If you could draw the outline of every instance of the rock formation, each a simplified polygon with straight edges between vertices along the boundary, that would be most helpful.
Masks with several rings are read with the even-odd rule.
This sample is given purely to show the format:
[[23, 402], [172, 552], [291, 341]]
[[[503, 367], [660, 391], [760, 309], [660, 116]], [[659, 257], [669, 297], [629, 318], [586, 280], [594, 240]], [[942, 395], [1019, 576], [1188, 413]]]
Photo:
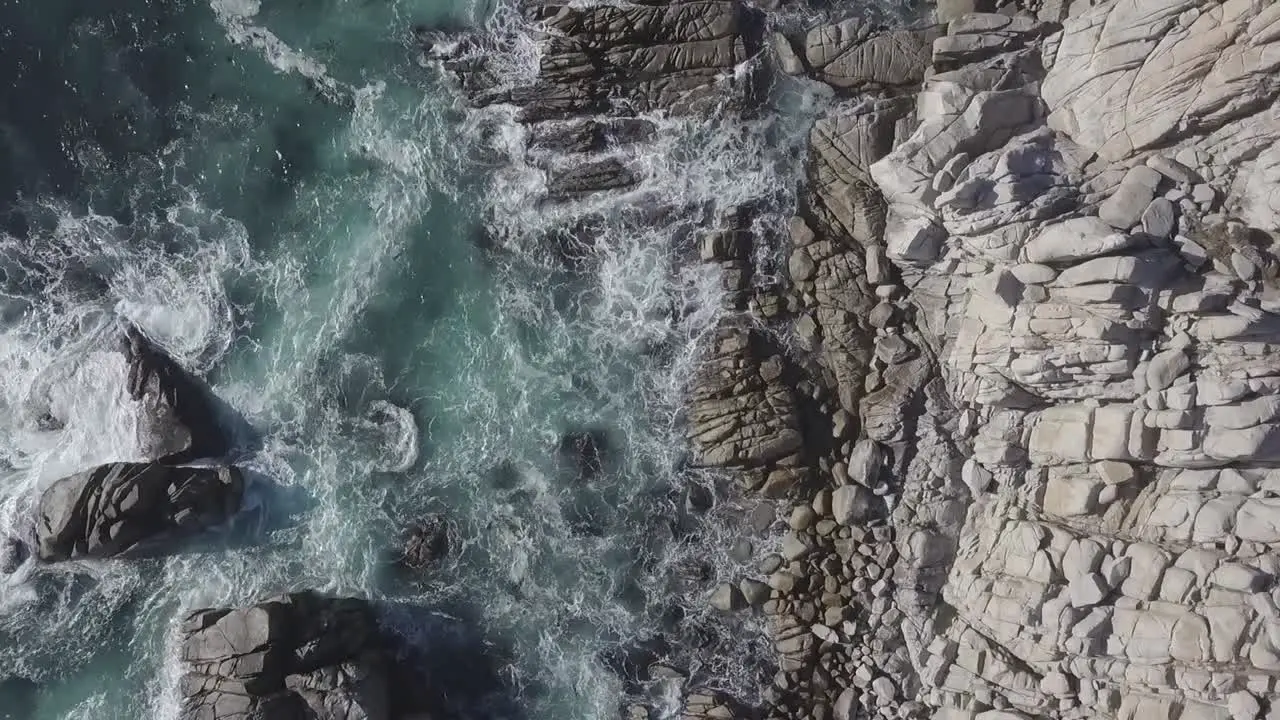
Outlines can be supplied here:
[[151, 464], [111, 463], [59, 480], [45, 490], [38, 502], [34, 534], [35, 556], [42, 561], [49, 562], [87, 558], [102, 558], [164, 552], [160, 543], [202, 531], [227, 522], [240, 508], [245, 484], [239, 470], [233, 467], [201, 468]]
[[442, 58], [474, 106], [508, 104], [517, 107], [517, 119], [528, 127], [530, 148], [545, 151], [536, 158], [546, 175], [546, 196], [551, 201], [579, 198], [596, 192], [624, 190], [635, 185], [640, 178], [626, 149], [653, 137], [653, 122], [638, 116], [655, 111], [684, 115], [726, 105], [747, 109], [761, 93], [754, 73], [739, 74], [740, 66], [760, 49], [762, 27], [760, 14], [739, 1], [717, 0], [628, 5], [585, 5], [530, 0], [519, 4], [524, 19], [539, 28], [535, 38], [540, 67], [535, 78], [512, 78], [508, 69], [495, 65], [482, 40], [446, 42], [427, 47], [428, 53]]
[[131, 325], [125, 331], [119, 344], [127, 364], [127, 390], [130, 398], [141, 406], [138, 433], [138, 445], [147, 458], [174, 463], [223, 455], [228, 450], [228, 441], [220, 428], [210, 395], [201, 385], [162, 351], [157, 348]]
[[[1251, 0], [1110, 0], [1046, 4], [1006, 14], [950, 14], [945, 31], [870, 32], [851, 21], [774, 41], [779, 67], [831, 84], [840, 98], [813, 128], [807, 200], [793, 226], [790, 275], [805, 312], [795, 322], [798, 336], [833, 340], [812, 345], [828, 389], [837, 394], [852, 447], [840, 445], [824, 488], [807, 502], [795, 499], [782, 552], [759, 567], [773, 592], [754, 596], [777, 624], [781, 664], [774, 707], [780, 715], [959, 719], [1072, 718], [1243, 719], [1280, 714], [1274, 674], [1280, 663], [1271, 482], [1277, 457], [1274, 356], [1280, 144], [1280, 5]], [[911, 68], [921, 37], [933, 37], [928, 68]], [[833, 283], [822, 271], [833, 259], [848, 269]], [[869, 598], [849, 590], [871, 585]]]
[[386, 720], [410, 717], [404, 696], [414, 691], [396, 655], [394, 643], [379, 630], [373, 608], [362, 599], [325, 597], [311, 592], [301, 592], [267, 600], [245, 608], [198, 610], [183, 623], [180, 655], [184, 671], [181, 681], [182, 718], [193, 720], [248, 720], [255, 717], [288, 720]]
[[[1276, 469], [1280, 457], [1280, 368], [1274, 367], [1280, 323], [1280, 5], [1264, 0], [941, 0], [935, 26], [888, 30], [837, 16], [765, 39], [755, 11], [733, 2], [574, 6], [528, 4], [525, 15], [544, 22], [537, 78], [505, 86], [476, 52], [448, 60], [475, 104], [514, 103], [534, 146], [570, 151], [577, 160], [547, 167], [550, 200], [618, 190], [637, 182], [625, 154], [602, 156], [600, 150], [644, 142], [655, 132], [639, 111], [695, 112], [736, 83], [730, 106], [751, 113], [757, 79], [731, 69], [759, 50], [781, 71], [828, 85], [833, 99], [811, 129], [801, 201], [787, 231], [784, 286], [754, 282], [756, 247], [774, 242], [751, 223], [751, 207], [720, 214], [702, 234], [700, 260], [719, 266], [731, 314], [711, 343], [690, 393], [688, 419], [694, 461], [737, 473], [746, 492], [782, 502], [779, 552], [758, 559], [756, 573], [718, 587], [708, 600], [721, 612], [763, 612], [774, 635], [778, 669], [762, 710], [773, 718], [1254, 720], [1279, 717], [1280, 611]], [[686, 718], [735, 716], [736, 704], [700, 693], [686, 699]], [[778, 341], [780, 327], [792, 331], [795, 345]]]

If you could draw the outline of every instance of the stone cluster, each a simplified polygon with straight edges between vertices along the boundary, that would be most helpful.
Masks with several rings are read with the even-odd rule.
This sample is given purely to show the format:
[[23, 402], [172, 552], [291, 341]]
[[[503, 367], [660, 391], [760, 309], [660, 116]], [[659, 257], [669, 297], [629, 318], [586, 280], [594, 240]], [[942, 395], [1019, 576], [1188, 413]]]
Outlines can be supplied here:
[[[208, 391], [133, 326], [125, 326], [116, 349], [125, 366], [126, 394], [134, 404], [138, 450], [148, 462], [112, 462], [60, 479], [44, 488], [34, 504], [34, 517], [16, 537], [5, 538], [0, 558], [0, 572], [14, 573], [29, 557], [44, 563], [83, 559], [165, 554], [174, 540], [226, 524], [240, 510], [245, 484], [240, 469], [227, 465], [196, 467], [181, 464], [193, 459], [214, 457], [226, 452], [229, 445]], [[63, 421], [49, 414], [40, 422], [56, 425]]]
[[378, 720], [427, 716], [414, 714], [415, 680], [402, 674], [406, 666], [397, 658], [398, 642], [379, 628], [373, 607], [360, 599], [327, 597], [311, 592], [298, 592], [241, 608], [197, 610], [183, 623], [180, 656], [183, 665], [181, 718], [203, 720], [342, 718], [346, 720]]

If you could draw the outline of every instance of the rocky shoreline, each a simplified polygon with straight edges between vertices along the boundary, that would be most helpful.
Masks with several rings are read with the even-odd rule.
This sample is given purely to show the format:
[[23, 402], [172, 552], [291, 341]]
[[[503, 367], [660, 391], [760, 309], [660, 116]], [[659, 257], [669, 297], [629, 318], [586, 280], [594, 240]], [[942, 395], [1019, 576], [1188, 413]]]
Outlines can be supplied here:
[[[777, 67], [831, 85], [838, 98], [811, 130], [806, 189], [790, 230], [789, 287], [766, 307], [784, 307], [809, 355], [782, 361], [741, 341], [717, 344], [693, 399], [692, 439], [707, 464], [744, 468], [744, 489], [781, 499], [782, 545], [737, 590], [771, 619], [779, 661], [766, 715], [793, 718], [1214, 718], [1242, 720], [1277, 716], [1277, 592], [1270, 482], [1275, 476], [1272, 300], [1280, 215], [1277, 184], [1280, 6], [1259, 2], [1111, 1], [1007, 5], [1000, 13], [970, 13], [980, 2], [939, 3], [940, 26], [882, 32], [851, 19], [772, 39]], [[802, 457], [795, 484], [781, 480], [759, 438], [782, 439]], [[774, 379], [767, 395], [791, 400], [758, 403], [753, 377]]]
[[[526, 0], [518, 10], [535, 31], [536, 76], [513, 79], [480, 37], [418, 32], [425, 53], [455, 79], [472, 107], [509, 106], [545, 179], [542, 201], [560, 204], [640, 187], [643, 149], [658, 135], [658, 116], [744, 121], [766, 112], [766, 99], [784, 74], [828, 97], [807, 136], [803, 181], [782, 228], [759, 222], [762, 208], [636, 207], [637, 214], [690, 218], [695, 262], [716, 269], [725, 308], [689, 385], [685, 417], [692, 465], [732, 477], [740, 495], [758, 503], [742, 575], [707, 589], [706, 603], [718, 613], [763, 616], [774, 644], [773, 673], [757, 704], [690, 682], [679, 698], [683, 719], [890, 720], [1272, 720], [1280, 717], [1280, 275], [1280, 5], [1259, 0], [939, 0], [915, 26], [885, 29], [830, 6], [806, 15], [785, 4], [698, 0], [612, 5]], [[467, 716], [449, 687], [430, 687], [419, 651], [383, 626], [384, 606], [304, 591], [240, 607], [196, 610], [179, 630], [182, 718], [408, 718]], [[215, 399], [136, 329], [122, 327], [119, 347], [145, 462], [111, 463], [53, 482], [36, 501], [29, 529], [0, 546], [0, 568], [171, 551], [174, 541], [226, 525], [243, 506], [246, 478], [226, 457], [233, 444], [219, 427]], [[400, 563], [408, 572], [429, 569], [461, 542], [448, 518], [432, 516], [407, 529]], [[583, 484], [604, 470], [608, 435], [589, 429], [567, 433], [550, 453]], [[592, 243], [589, 219], [578, 218], [561, 243]], [[654, 718], [658, 710], [638, 703], [618, 708], [628, 720]], [[642, 672], [683, 678], [681, 670], [653, 664]], [[782, 257], [777, 274], [759, 263]]]
[[[776, 502], [781, 552], [758, 559], [757, 574], [717, 588], [709, 602], [725, 612], [763, 612], [774, 633], [778, 670], [761, 713], [776, 718], [1214, 718], [1244, 720], [1274, 716], [1279, 645], [1271, 481], [1276, 461], [1273, 343], [1280, 142], [1280, 6], [1250, 0], [1089, 0], [991, 3], [956, 0], [938, 3], [935, 24], [893, 31], [839, 16], [798, 32], [768, 32], [767, 12], [731, 2], [539, 8], [532, 13], [547, 22], [538, 83], [499, 99], [519, 105], [523, 123], [566, 122], [565, 137], [587, 136], [603, 114], [631, 128], [637, 109], [689, 112], [716, 86], [733, 112], [750, 112], [756, 84], [769, 67], [827, 85], [835, 98], [810, 131], [806, 182], [789, 229], [787, 276], [781, 286], [753, 283], [756, 238], [744, 208], [720, 218], [701, 242], [701, 261], [718, 265], [733, 313], [710, 345], [689, 399], [690, 441], [698, 464], [732, 471], [746, 493]], [[626, 188], [632, 177], [618, 161], [584, 161], [564, 185], [578, 194]], [[743, 712], [723, 697], [694, 693], [687, 698], [685, 717], [728, 717]], [[474, 68], [456, 66], [465, 86], [476, 88]], [[802, 350], [779, 341], [779, 328], [789, 328]], [[760, 46], [763, 65], [744, 63]]]

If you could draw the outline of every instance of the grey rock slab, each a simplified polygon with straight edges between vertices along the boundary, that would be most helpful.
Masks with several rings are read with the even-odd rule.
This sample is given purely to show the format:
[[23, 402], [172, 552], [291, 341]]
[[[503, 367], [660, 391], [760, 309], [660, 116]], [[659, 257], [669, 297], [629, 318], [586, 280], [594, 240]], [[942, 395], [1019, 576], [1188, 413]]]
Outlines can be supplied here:
[[1160, 352], [1152, 358], [1146, 369], [1146, 378], [1148, 390], [1163, 390], [1171, 386], [1175, 380], [1189, 369], [1191, 364], [1190, 359], [1182, 349], [1171, 349]]
[[1174, 205], [1170, 200], [1162, 197], [1152, 200], [1143, 213], [1141, 219], [1143, 228], [1146, 233], [1159, 238], [1166, 238], [1172, 235], [1176, 227], [1176, 214]]
[[1024, 284], [1045, 284], [1053, 281], [1058, 276], [1058, 271], [1049, 266], [1035, 263], [1021, 263], [1010, 268], [1010, 272], [1015, 279]]
[[796, 52], [788, 38], [783, 33], [774, 33], [771, 38], [771, 44], [779, 63], [779, 67], [784, 73], [797, 76], [805, 74], [805, 67], [804, 62]]
[[1157, 171], [1163, 176], [1176, 183], [1183, 184], [1194, 184], [1202, 181], [1199, 175], [1191, 168], [1178, 161], [1159, 154], [1155, 154], [1148, 157], [1146, 162], [1147, 166]]
[[1192, 192], [1192, 200], [1203, 208], [1210, 208], [1216, 199], [1217, 194], [1213, 187], [1207, 184], [1202, 183], [1194, 186]]
[[[1129, 235], [1119, 232], [1098, 217], [1083, 217], [1070, 219], [1044, 227], [1025, 247], [1024, 252], [1027, 260], [1033, 263], [1049, 263], [1081, 260], [1113, 252], [1130, 247], [1137, 242]], [[1141, 206], [1145, 208], [1152, 198], [1146, 198]], [[1134, 222], [1138, 219], [1135, 213]]]
[[1160, 180], [1160, 174], [1146, 166], [1138, 166], [1130, 169], [1113, 194], [1099, 206], [1098, 216], [1113, 228], [1120, 229], [1128, 229], [1138, 223], [1144, 211], [1155, 196]]
[[1091, 607], [1098, 604], [1107, 596], [1109, 589], [1104, 579], [1097, 572], [1077, 576], [1069, 581], [1068, 593], [1072, 607], [1081, 608]]

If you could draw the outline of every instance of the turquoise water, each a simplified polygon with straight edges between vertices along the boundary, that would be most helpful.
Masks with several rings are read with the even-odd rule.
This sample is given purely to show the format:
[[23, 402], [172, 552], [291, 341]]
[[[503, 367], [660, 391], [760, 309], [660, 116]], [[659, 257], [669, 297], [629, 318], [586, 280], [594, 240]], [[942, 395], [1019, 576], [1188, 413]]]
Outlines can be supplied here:
[[[121, 318], [131, 321], [210, 386], [243, 421], [236, 458], [252, 477], [251, 509], [230, 529], [164, 560], [71, 564], [0, 577], [0, 718], [167, 718], [176, 715], [175, 627], [187, 610], [307, 587], [366, 596], [418, 611], [399, 627], [442, 656], [474, 658], [454, 710], [459, 717], [605, 718], [637, 699], [664, 715], [675, 713], [678, 683], [635, 681], [634, 667], [663, 659], [704, 683], [752, 698], [768, 647], [756, 620], [717, 618], [704, 605], [712, 586], [740, 571], [727, 557], [752, 507], [730, 492], [725, 478], [686, 468], [679, 402], [702, 342], [721, 317], [718, 278], [693, 260], [698, 222], [743, 202], [763, 202], [762, 229], [778, 228], [794, 204], [805, 125], [824, 100], [811, 89], [780, 80], [777, 110], [751, 122], [660, 121], [659, 141], [644, 150], [645, 182], [633, 193], [554, 208], [537, 202], [542, 177], [507, 109], [473, 111], [411, 45], [412, 27], [506, 27], [493, 48], [517, 78], [532, 72], [532, 45], [501, 7], [416, 0], [162, 0], [113, 4], [49, 0], [39, 3], [0, 2], [0, 63], [15, 80], [0, 96], [0, 531], [21, 523], [44, 484], [99, 462], [138, 458], [119, 360], [106, 349]], [[433, 571], [409, 577], [392, 564], [402, 529], [433, 512], [449, 518], [459, 539], [449, 560]], [[609, 440], [601, 476], [583, 481], [556, 460], [563, 432], [601, 430]], [[599, 217], [594, 243], [582, 263], [567, 263], [551, 241], [557, 230], [590, 213]], [[654, 204], [699, 208], [658, 227], [627, 217], [623, 209]], [[51, 408], [66, 427], [42, 430], [35, 420]]]

